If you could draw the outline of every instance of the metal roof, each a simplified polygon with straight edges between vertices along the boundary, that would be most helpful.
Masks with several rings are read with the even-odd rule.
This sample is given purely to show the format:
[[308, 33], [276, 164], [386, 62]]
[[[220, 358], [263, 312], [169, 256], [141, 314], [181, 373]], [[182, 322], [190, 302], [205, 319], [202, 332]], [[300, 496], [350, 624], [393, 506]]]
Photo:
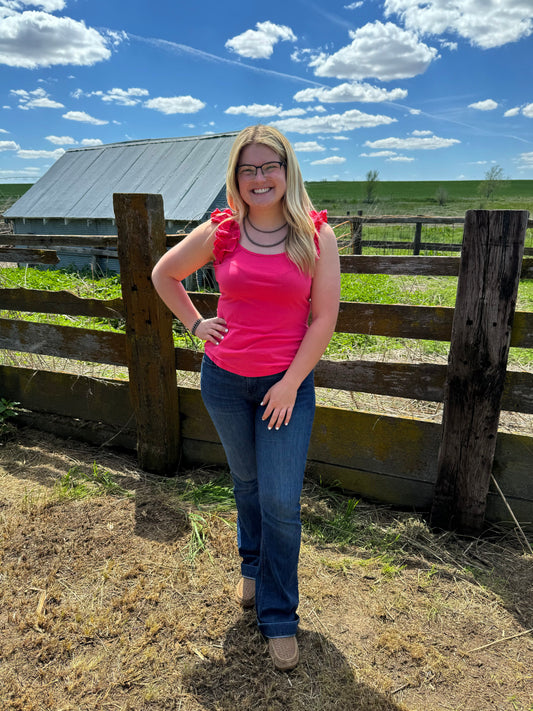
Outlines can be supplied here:
[[67, 150], [35, 184], [3, 214], [6, 218], [20, 218], [114, 219], [112, 193], [162, 193], [166, 220], [196, 220], [202, 218], [224, 186], [226, 168], [230, 150], [237, 132], [230, 133], [178, 138], [140, 140]]

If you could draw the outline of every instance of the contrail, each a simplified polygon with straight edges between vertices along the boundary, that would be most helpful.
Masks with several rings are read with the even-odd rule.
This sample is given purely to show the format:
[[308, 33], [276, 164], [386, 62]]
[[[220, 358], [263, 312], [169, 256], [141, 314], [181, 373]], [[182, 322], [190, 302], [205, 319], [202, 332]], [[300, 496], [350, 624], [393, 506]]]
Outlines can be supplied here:
[[155, 38], [148, 38], [128, 33], [124, 33], [130, 39], [160, 47], [168, 51], [180, 53], [185, 53], [206, 61], [228, 64], [232, 66], [250, 70], [258, 73], [265, 74], [318, 87], [324, 87], [325, 85], [305, 78], [273, 70], [258, 67], [234, 60], [222, 57], [182, 44], [166, 40]]

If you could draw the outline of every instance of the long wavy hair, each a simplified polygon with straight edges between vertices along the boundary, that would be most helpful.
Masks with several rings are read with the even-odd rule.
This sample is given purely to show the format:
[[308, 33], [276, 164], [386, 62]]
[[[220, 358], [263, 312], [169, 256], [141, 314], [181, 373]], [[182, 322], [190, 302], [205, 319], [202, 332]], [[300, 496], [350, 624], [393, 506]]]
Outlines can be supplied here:
[[259, 124], [245, 128], [239, 133], [234, 142], [229, 157], [226, 178], [226, 191], [228, 204], [235, 214], [235, 218], [242, 221], [248, 214], [248, 206], [241, 198], [237, 177], [237, 168], [241, 150], [252, 144], [262, 144], [273, 150], [286, 165], [286, 192], [282, 199], [283, 214], [288, 225], [288, 231], [286, 252], [289, 258], [305, 273], [313, 274], [317, 254], [314, 240], [315, 228], [309, 212], [314, 209], [305, 187], [301, 172], [294, 150], [286, 137], [276, 128]]

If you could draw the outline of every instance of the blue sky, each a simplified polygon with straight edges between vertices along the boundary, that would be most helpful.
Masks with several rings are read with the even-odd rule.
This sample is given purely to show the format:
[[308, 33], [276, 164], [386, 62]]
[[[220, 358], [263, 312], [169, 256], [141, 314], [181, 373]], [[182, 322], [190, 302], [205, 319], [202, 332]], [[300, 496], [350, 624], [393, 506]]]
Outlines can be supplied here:
[[364, 180], [368, 170], [377, 170], [381, 180], [480, 180], [492, 166], [501, 166], [506, 177], [533, 179], [533, 0], [272, 0], [267, 3], [208, 0], [127, 0], [0, 0], [0, 182], [34, 182], [69, 148], [149, 138], [199, 135], [237, 130], [255, 123], [273, 124], [282, 130], [294, 145], [306, 180]]

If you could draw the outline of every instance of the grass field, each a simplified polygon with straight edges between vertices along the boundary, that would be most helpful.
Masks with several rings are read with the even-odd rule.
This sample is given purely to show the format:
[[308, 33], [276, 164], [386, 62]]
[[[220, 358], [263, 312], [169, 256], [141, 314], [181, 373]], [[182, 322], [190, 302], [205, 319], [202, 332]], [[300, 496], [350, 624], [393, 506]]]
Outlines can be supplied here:
[[[317, 209], [326, 209], [332, 215], [356, 214], [358, 210], [362, 210], [363, 214], [380, 215], [408, 215], [463, 216], [468, 209], [527, 209], [533, 214], [533, 180], [512, 180], [504, 183], [496, 190], [491, 200], [485, 200], [479, 191], [480, 181], [410, 181], [400, 182], [378, 181], [376, 185], [376, 201], [370, 204], [365, 202], [366, 190], [366, 182], [310, 182], [306, 183], [309, 194]], [[437, 193], [440, 189], [448, 195], [444, 205], [439, 204]]]

